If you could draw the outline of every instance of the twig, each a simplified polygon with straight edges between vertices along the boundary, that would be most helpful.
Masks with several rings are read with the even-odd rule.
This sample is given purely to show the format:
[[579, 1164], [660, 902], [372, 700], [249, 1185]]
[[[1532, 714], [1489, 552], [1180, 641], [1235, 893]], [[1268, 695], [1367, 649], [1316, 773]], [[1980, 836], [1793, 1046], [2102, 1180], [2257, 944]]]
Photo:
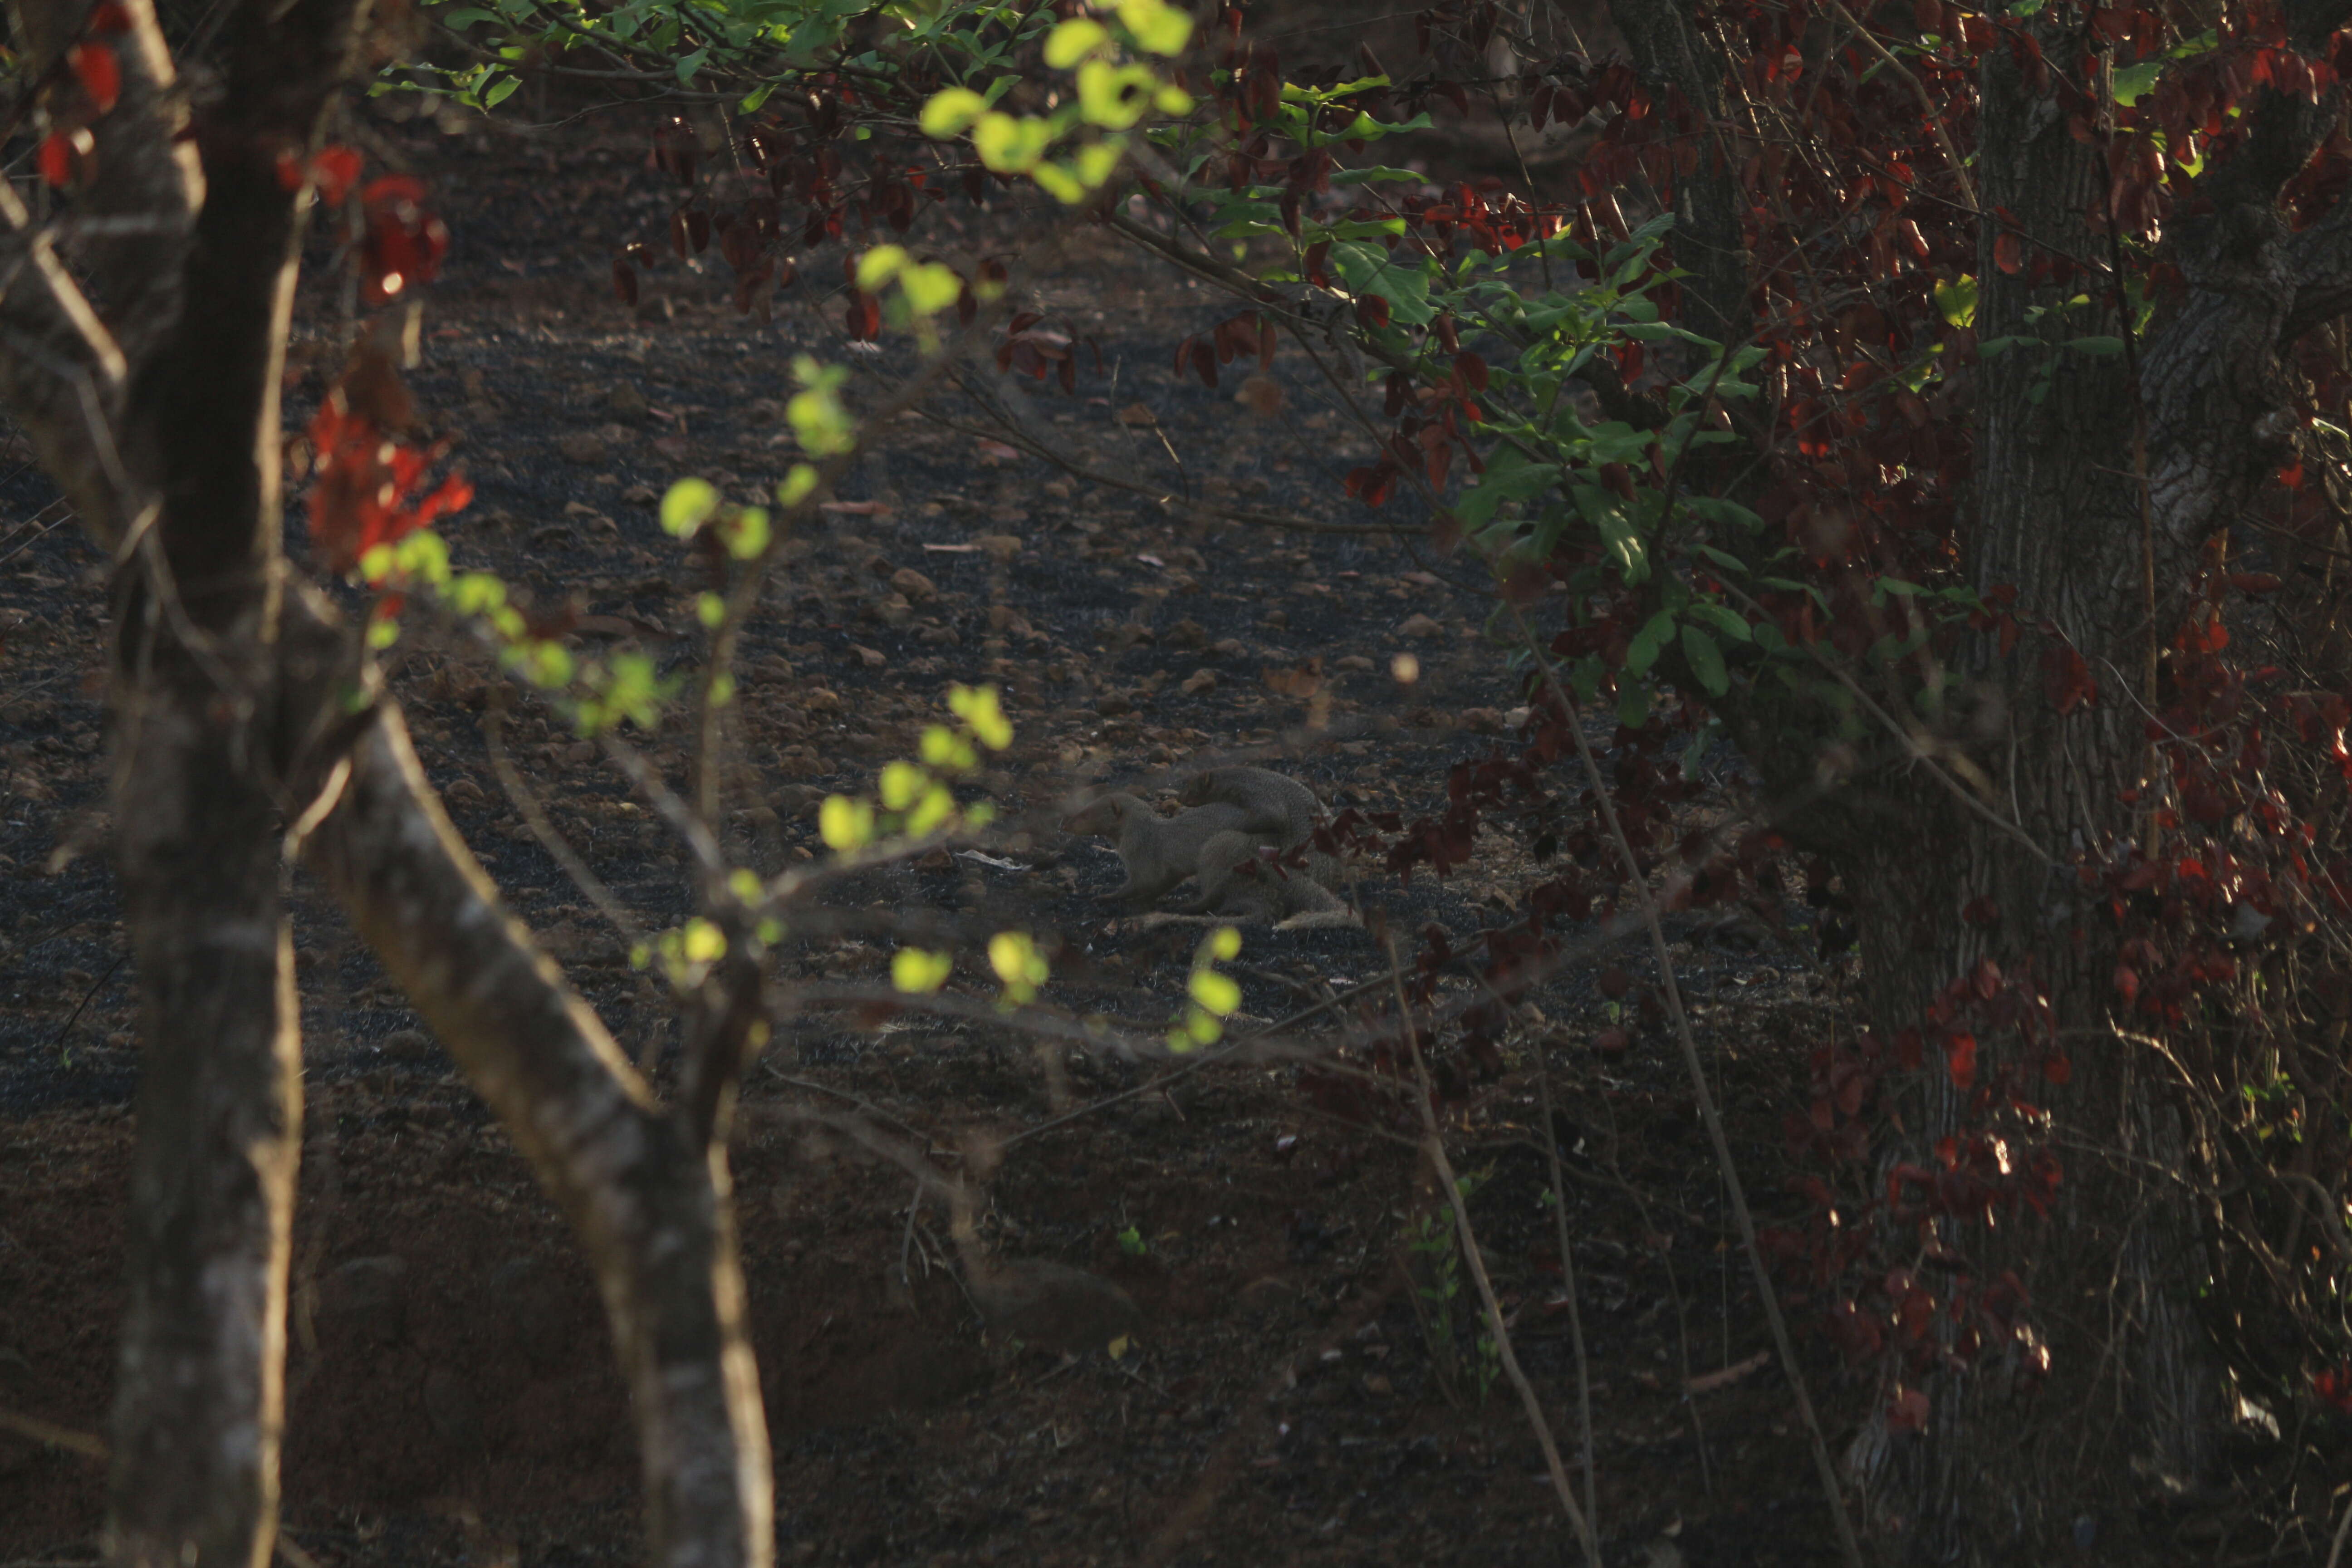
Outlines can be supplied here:
[[87, 990], [51, 1043], [53, 1047], [62, 1046], [75, 1024], [90, 1001], [130, 957], [128, 951], [119, 955]]
[[5, 1408], [0, 1408], [0, 1427], [33, 1440], [79, 1454], [102, 1463], [108, 1457], [107, 1444], [94, 1435], [52, 1423]]
[[1566, 1215], [1566, 1194], [1562, 1163], [1559, 1157], [1548, 1061], [1541, 1040], [1534, 1043], [1540, 1107], [1544, 1119], [1543, 1143], [1548, 1159], [1557, 1232], [1556, 1244], [1560, 1257], [1577, 1379], [1580, 1437], [1581, 1443], [1585, 1510], [1597, 1537], [1599, 1531], [1596, 1476], [1597, 1463], [1591, 1417], [1591, 1385], [1585, 1339], [1581, 1330], [1580, 1299]]
[[1445, 1192], [1453, 1214], [1465, 1262], [1479, 1291], [1504, 1373], [1516, 1390], [1541, 1449], [1554, 1490], [1577, 1535], [1589, 1568], [1601, 1568], [1601, 1560], [1591, 1525], [1571, 1488], [1541, 1403], [1519, 1363], [1494, 1287], [1486, 1268], [1455, 1173], [1446, 1154], [1433, 1100], [1433, 1088], [1402, 989], [1402, 973], [1391, 942], [1389, 953], [1402, 1026], [1416, 1071], [1417, 1086], [1414, 1097], [1424, 1125], [1424, 1150]]
[[1939, 108], [1920, 80], [1887, 47], [1865, 27], [1837, 0], [1830, 0], [1829, 9], [1854, 31], [1907, 84], [1922, 104], [1939, 147], [1971, 213], [1980, 211], [1978, 195], [1945, 129]]
[[484, 717], [483, 727], [488, 756], [503, 789], [541, 846], [633, 948], [643, 944], [646, 939], [642, 927], [555, 827], [511, 762], [503, 742], [504, 687], [493, 687], [493, 700]]
[[1684, 1060], [1725, 1184], [1782, 1367], [1793, 1392], [1844, 1559], [1850, 1568], [1863, 1568], [1863, 1559], [1836, 1472], [1757, 1236], [1756, 1227], [1676, 984], [1670, 952], [1644, 873], [1623, 828], [1583, 727], [1580, 711], [1519, 609], [1512, 605], [1512, 614], [1555, 700], [1562, 705], [1598, 809], [1627, 869], [1630, 887], [1648, 929], [1668, 1012], [1675, 1026]]

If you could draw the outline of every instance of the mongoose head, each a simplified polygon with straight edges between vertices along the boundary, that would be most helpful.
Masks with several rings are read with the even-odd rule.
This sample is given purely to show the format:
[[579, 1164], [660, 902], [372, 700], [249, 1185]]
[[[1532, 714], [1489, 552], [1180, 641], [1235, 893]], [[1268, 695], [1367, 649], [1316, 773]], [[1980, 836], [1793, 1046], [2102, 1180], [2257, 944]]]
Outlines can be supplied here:
[[1065, 830], [1076, 834], [1093, 834], [1115, 837], [1131, 811], [1145, 809], [1141, 802], [1129, 794], [1113, 794], [1098, 797], [1067, 817], [1063, 824]]
[[1218, 777], [1216, 770], [1211, 769], [1194, 773], [1182, 783], [1178, 795], [1179, 803], [1186, 806], [1197, 806], [1207, 803], [1212, 799]]

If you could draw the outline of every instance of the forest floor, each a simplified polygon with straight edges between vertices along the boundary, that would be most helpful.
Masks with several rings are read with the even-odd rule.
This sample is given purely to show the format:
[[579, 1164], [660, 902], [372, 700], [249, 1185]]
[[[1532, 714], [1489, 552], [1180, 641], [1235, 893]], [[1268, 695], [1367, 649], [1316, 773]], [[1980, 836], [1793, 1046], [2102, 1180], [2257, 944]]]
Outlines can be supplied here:
[[[1040, 1049], [993, 1027], [794, 1015], [747, 1085], [734, 1153], [751, 1319], [774, 1442], [782, 1560], [822, 1563], [1555, 1563], [1576, 1557], [1537, 1443], [1512, 1389], [1483, 1366], [1474, 1301], [1413, 1139], [1330, 1116], [1301, 1090], [1299, 1060], [1340, 1040], [1339, 1008], [1286, 1029], [1288, 1054], [1240, 1053], [1205, 1065]], [[812, 853], [816, 801], [910, 752], [951, 681], [996, 680], [1019, 735], [985, 780], [1022, 829], [989, 861], [938, 858], [861, 887], [876, 933], [793, 948], [778, 978], [877, 979], [898, 910], [970, 909], [1029, 926], [1062, 956], [1047, 998], [1160, 1029], [1178, 1005], [1197, 928], [1152, 927], [1106, 904], [1116, 858], [1054, 825], [1087, 786], [1161, 792], [1202, 752], [1255, 747], [1339, 805], [1415, 815], [1442, 805], [1450, 768], [1496, 750], [1520, 696], [1475, 563], [1437, 558], [1415, 534], [1283, 531], [1155, 505], [1156, 490], [1235, 510], [1363, 525], [1339, 479], [1370, 446], [1288, 364], [1278, 416], [1169, 374], [1171, 346], [1227, 310], [1094, 229], [1024, 255], [1042, 305], [1095, 340], [1076, 393], [987, 378], [1036, 432], [1143, 494], [1071, 476], [971, 433], [902, 418], [804, 539], [749, 631], [730, 754], [729, 842], [763, 871]], [[305, 1011], [306, 1115], [285, 1466], [287, 1533], [318, 1563], [624, 1563], [641, 1556], [632, 1433], [586, 1268], [522, 1163], [313, 882], [291, 879]], [[692, 658], [697, 568], [656, 524], [654, 498], [689, 472], [752, 500], [785, 471], [793, 353], [903, 371], [839, 341], [835, 247], [813, 254], [771, 323], [734, 312], [722, 278], [665, 268], [634, 311], [614, 300], [605, 270], [618, 244], [658, 233], [671, 200], [633, 135], [518, 136], [381, 124], [432, 175], [458, 246], [431, 300], [412, 390], [480, 490], [446, 531], [455, 555], [575, 611], [581, 640]], [[1521, 1008], [1503, 1063], [1455, 1107], [1451, 1145], [1517, 1349], [1575, 1470], [1576, 1391], [1536, 1071], [1550, 1073], [1589, 1367], [1599, 1517], [1610, 1564], [1790, 1565], [1835, 1560], [1828, 1519], [1671, 1036], [1637, 1024], [1622, 1057], [1593, 1048], [1612, 1011], [1593, 973], [1655, 974], [1639, 935], [1563, 971]], [[0, 527], [0, 1408], [86, 1434], [104, 1430], [137, 1064], [130, 967], [104, 847], [105, 566], [57, 515], [35, 474], [16, 475]], [[483, 712], [504, 700], [508, 742], [556, 823], [648, 925], [683, 920], [691, 896], [680, 849], [587, 746], [415, 613], [393, 681], [455, 820], [520, 912], [657, 1081], [675, 1055], [669, 1010], [520, 819], [486, 759]], [[1851, 977], [1790, 910], [1782, 929], [1676, 919], [1674, 959], [1760, 1219], [1797, 1220], [1782, 1131], [1818, 1040], [1851, 1022]], [[1121, 1287], [1139, 1311], [1113, 1356], [1081, 1293], [1061, 1324], [990, 1334], [960, 1280], [948, 1220], [845, 1122], [957, 1165], [981, 1190], [976, 1237], [1002, 1268], [1071, 1265]], [[102, 1504], [102, 1466], [0, 1429], [0, 1563], [89, 1561]], [[1237, 1033], [1261, 1029], [1388, 970], [1370, 930], [1248, 932]], [[1372, 877], [1362, 891], [1399, 934], [1439, 922], [1459, 941], [1513, 911], [1534, 862], [1499, 830], [1446, 881]], [[339, 318], [313, 303], [289, 364], [290, 432], [341, 359]], [[1809, 1330], [1802, 1352], [1833, 1446], [1849, 1440], [1869, 1398]], [[649, 753], [678, 778], [684, 741], [665, 731]], [[1692, 810], [1711, 824], [1730, 808], [1720, 787]]]

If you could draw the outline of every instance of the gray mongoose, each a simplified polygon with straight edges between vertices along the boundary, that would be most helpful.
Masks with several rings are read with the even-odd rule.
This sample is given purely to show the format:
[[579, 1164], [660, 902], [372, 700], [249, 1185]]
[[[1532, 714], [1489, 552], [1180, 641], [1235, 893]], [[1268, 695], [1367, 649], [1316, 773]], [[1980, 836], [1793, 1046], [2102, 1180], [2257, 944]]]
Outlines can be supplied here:
[[1244, 831], [1224, 831], [1209, 837], [1197, 858], [1201, 893], [1187, 910], [1247, 923], [1273, 923], [1286, 928], [1357, 923], [1354, 910], [1304, 872], [1250, 863], [1260, 859], [1258, 839]]
[[[1308, 845], [1323, 808], [1312, 790], [1303, 783], [1266, 769], [1245, 766], [1220, 766], [1202, 770], [1186, 780], [1178, 796], [1184, 805], [1199, 808], [1216, 803], [1236, 806], [1247, 814], [1240, 830], [1263, 837], [1286, 852]], [[1313, 880], [1326, 887], [1337, 887], [1341, 881], [1337, 858], [1310, 848], [1307, 856], [1307, 870]]]
[[1126, 881], [1109, 896], [1142, 902], [1156, 899], [1198, 872], [1202, 847], [1214, 836], [1233, 832], [1253, 846], [1256, 842], [1243, 831], [1249, 814], [1241, 806], [1218, 802], [1160, 818], [1147, 803], [1131, 794], [1115, 793], [1096, 799], [1064, 822], [1066, 831], [1110, 837], [1126, 869]]

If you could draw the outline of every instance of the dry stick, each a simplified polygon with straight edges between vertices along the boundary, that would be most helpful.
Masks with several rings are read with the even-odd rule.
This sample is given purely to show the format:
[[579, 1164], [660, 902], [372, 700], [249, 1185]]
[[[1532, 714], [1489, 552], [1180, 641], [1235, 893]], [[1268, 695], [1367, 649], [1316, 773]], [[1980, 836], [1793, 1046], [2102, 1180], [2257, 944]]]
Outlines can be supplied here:
[[105, 1461], [109, 1449], [103, 1440], [91, 1434], [0, 1407], [0, 1430], [8, 1430], [35, 1441], [79, 1454], [95, 1460]]
[[1585, 1509], [1596, 1536], [1599, 1532], [1596, 1479], [1597, 1463], [1592, 1427], [1590, 1378], [1585, 1339], [1581, 1331], [1580, 1299], [1566, 1215], [1566, 1189], [1555, 1124], [1548, 1058], [1540, 1038], [1535, 1044], [1540, 1105], [1545, 1122], [1543, 1140], [1549, 1163], [1557, 1229], [1557, 1246], [1560, 1256], [1577, 1378]]
[[1445, 1152], [1433, 1099], [1433, 1090], [1402, 986], [1392, 938], [1388, 948], [1401, 1023], [1415, 1068], [1417, 1086], [1414, 1095], [1424, 1126], [1423, 1148], [1445, 1191], [1455, 1223], [1460, 1248], [1481, 1298], [1504, 1372], [1517, 1393], [1542, 1452], [1555, 1492], [1572, 1526], [1590, 1568], [1601, 1568], [1601, 1559], [1592, 1528], [1570, 1483], [1556, 1442], [1539, 1399], [1519, 1363], [1497, 1297], [1485, 1266], [1455, 1173]]
[[1562, 683], [1523, 614], [1513, 605], [1512, 614], [1556, 700], [1562, 705], [1595, 801], [1628, 873], [1630, 885], [1649, 932], [1665, 1000], [1696, 1100], [1708, 1132], [1781, 1363], [1793, 1392], [1848, 1568], [1863, 1568], [1863, 1559], [1829, 1451], [1758, 1237], [1755, 1225], [1676, 984], [1670, 952], [1645, 877], [1622, 827], [1582, 724], [1580, 710]]
[[541, 846], [597, 909], [604, 918], [635, 949], [646, 941], [642, 927], [557, 829], [515, 766], [504, 745], [505, 688], [493, 687], [493, 702], [483, 724], [487, 752], [499, 783]]
[[2352, 1502], [2347, 1502], [2347, 1510], [2334, 1535], [2326, 1568], [2337, 1568], [2347, 1539], [2347, 1534], [2352, 1534]]

